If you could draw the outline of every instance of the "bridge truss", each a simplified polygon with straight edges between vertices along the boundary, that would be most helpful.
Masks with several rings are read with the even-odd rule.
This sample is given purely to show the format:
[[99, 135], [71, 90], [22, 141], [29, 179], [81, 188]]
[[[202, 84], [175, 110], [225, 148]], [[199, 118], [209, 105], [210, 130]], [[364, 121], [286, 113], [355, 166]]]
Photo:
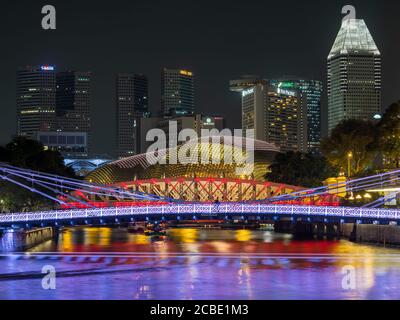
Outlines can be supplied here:
[[90, 201], [89, 197], [97, 197], [100, 199], [108, 199], [110, 197], [119, 201], [128, 201], [132, 203], [139, 203], [143, 202], [150, 203], [163, 203], [176, 202], [173, 199], [151, 194], [147, 194], [139, 191], [131, 191], [118, 187], [114, 187], [90, 183], [80, 180], [45, 173], [14, 167], [0, 162], [0, 179], [9, 182], [27, 190], [51, 200], [60, 205], [61, 208], [69, 207], [71, 203], [79, 204], [80, 207], [91, 208], [97, 207]]
[[[0, 224], [47, 221], [59, 221], [79, 219], [130, 218], [149, 218], [157, 216], [159, 219], [173, 217], [177, 218], [181, 215], [190, 216], [194, 219], [199, 215], [226, 217], [233, 216], [253, 217], [272, 216], [285, 216], [305, 218], [373, 219], [391, 221], [396, 221], [400, 218], [398, 210], [377, 209], [388, 201], [398, 196], [399, 190], [382, 196], [360, 208], [343, 208], [332, 202], [322, 203], [328, 199], [335, 199], [341, 193], [351, 194], [374, 188], [391, 188], [396, 191], [400, 181], [400, 170], [347, 181], [339, 184], [309, 189], [265, 182], [223, 179], [171, 179], [138, 181], [110, 186], [89, 183], [85, 181], [57, 176], [14, 167], [6, 164], [0, 164], [0, 179], [14, 184], [59, 203], [59, 209], [54, 211], [0, 215]], [[110, 207], [111, 202], [115, 207]]]

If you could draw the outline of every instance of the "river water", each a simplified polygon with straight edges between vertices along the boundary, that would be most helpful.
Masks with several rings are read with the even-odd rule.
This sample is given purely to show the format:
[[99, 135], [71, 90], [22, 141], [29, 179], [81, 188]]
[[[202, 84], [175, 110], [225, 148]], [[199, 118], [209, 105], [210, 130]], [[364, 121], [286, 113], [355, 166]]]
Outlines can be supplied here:
[[[346, 241], [295, 241], [288, 235], [280, 235], [266, 231], [173, 229], [169, 230], [167, 239], [160, 241], [138, 234], [129, 234], [125, 229], [95, 228], [69, 228], [59, 235], [58, 239], [46, 242], [25, 253], [4, 254], [0, 256], [0, 299], [227, 299], [231, 300], [274, 299], [400, 299], [400, 249], [392, 249], [356, 244]], [[42, 269], [45, 266], [55, 267], [55, 290], [44, 290]]]

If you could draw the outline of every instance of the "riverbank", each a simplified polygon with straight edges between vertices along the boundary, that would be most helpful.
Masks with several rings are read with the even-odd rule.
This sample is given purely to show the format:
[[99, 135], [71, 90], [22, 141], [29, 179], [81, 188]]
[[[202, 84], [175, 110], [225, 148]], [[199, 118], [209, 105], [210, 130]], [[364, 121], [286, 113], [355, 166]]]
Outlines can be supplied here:
[[46, 227], [44, 228], [40, 228], [27, 231], [23, 230], [3, 230], [0, 236], [0, 252], [8, 252], [25, 251], [30, 249], [44, 242], [52, 239], [56, 234], [54, 228], [50, 227]]
[[367, 225], [359, 224], [342, 224], [341, 229], [341, 233], [342, 237], [356, 243], [364, 243], [377, 245], [382, 246], [387, 246], [400, 247], [400, 227], [393, 225], [377, 225], [371, 224]]

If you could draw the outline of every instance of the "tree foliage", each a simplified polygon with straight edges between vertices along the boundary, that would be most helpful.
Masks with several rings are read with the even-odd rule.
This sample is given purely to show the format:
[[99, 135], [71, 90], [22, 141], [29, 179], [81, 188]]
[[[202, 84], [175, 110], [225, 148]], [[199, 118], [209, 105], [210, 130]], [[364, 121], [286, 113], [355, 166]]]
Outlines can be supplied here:
[[385, 164], [387, 168], [400, 168], [400, 103], [398, 102], [389, 106], [379, 123], [377, 125], [378, 134], [377, 145], [378, 150], [380, 150], [385, 160]]
[[316, 155], [310, 153], [306, 154], [298, 152], [289, 152], [285, 153], [281, 153], [276, 156], [274, 162], [269, 166], [270, 172], [266, 176], [267, 181], [285, 183], [287, 184], [308, 187], [320, 186], [325, 179], [335, 176], [339, 173], [334, 167], [330, 165], [324, 157]]
[[[61, 176], [74, 177], [74, 172], [69, 168], [65, 167], [62, 157], [59, 152], [50, 150], [45, 150], [42, 144], [36, 141], [21, 137], [16, 137], [4, 147], [0, 147], [0, 161], [15, 166], [29, 169], [46, 173], [56, 174]], [[10, 182], [0, 180], [0, 212], [24, 211], [37, 210], [52, 207], [53, 203], [49, 200], [41, 196], [14, 184]], [[18, 177], [13, 176], [9, 178], [22, 182]]]
[[6, 146], [1, 148], [0, 153], [0, 161], [5, 162], [14, 166], [31, 169], [32, 170], [55, 174], [65, 176], [74, 177], [74, 173], [72, 169], [65, 166], [63, 160], [64, 160], [58, 151], [49, 150], [45, 150], [43, 145], [40, 142], [22, 137], [15, 137]]
[[376, 157], [376, 150], [377, 128], [372, 122], [350, 119], [352, 120], [346, 120], [338, 124], [331, 133], [330, 137], [323, 140], [321, 144], [321, 150], [324, 155], [332, 165], [340, 169], [341, 171], [346, 172], [350, 156], [350, 166], [352, 175], [356, 175], [372, 168], [374, 160]]

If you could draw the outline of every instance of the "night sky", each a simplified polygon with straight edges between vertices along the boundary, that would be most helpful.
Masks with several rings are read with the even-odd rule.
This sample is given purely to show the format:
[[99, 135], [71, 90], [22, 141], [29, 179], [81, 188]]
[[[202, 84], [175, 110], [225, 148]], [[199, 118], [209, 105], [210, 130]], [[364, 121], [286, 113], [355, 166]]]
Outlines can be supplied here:
[[[228, 127], [240, 129], [240, 97], [228, 90], [229, 80], [237, 78], [243, 74], [257, 74], [269, 78], [285, 75], [295, 75], [322, 80], [326, 83], [326, 59], [341, 24], [341, 8], [346, 4], [353, 4], [357, 10], [357, 17], [365, 20], [383, 56], [383, 102], [385, 106], [400, 98], [400, 24], [398, 19], [400, 12], [400, 1], [385, 0], [339, 1], [334, 0], [276, 1], [198, 0], [92, 1], [62, 0], [36, 1], [32, 0], [1, 3], [0, 33], [1, 49], [0, 106], [2, 110], [0, 121], [0, 143], [6, 143], [15, 132], [16, 114], [15, 87], [15, 74], [18, 67], [26, 65], [55, 64], [58, 70], [93, 71], [93, 93], [92, 118], [94, 142], [94, 152], [101, 154], [115, 152], [115, 75], [119, 72], [135, 72], [147, 74], [150, 82], [150, 106], [154, 114], [160, 107], [160, 72], [163, 67], [192, 69], [196, 74], [196, 106], [198, 111], [218, 113], [226, 116]], [[47, 32], [41, 28], [41, 7], [47, 4], [55, 5], [57, 12], [57, 30]]]

